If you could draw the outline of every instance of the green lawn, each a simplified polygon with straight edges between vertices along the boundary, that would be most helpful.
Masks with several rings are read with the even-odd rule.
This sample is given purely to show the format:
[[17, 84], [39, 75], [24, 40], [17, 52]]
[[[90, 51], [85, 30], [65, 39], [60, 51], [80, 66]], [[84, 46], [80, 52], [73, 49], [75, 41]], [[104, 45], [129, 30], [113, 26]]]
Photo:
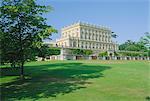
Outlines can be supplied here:
[[99, 61], [55, 61], [35, 62], [31, 62], [26, 64], [25, 68], [26, 80], [24, 81], [20, 81], [17, 76], [13, 76], [18, 73], [16, 69], [15, 73], [10, 71], [2, 72], [1, 75], [8, 75], [6, 76], [1, 76], [0, 84], [1, 90], [1, 95], [2, 101], [59, 101], [150, 101], [147, 99], [150, 95], [150, 65], [148, 61]]

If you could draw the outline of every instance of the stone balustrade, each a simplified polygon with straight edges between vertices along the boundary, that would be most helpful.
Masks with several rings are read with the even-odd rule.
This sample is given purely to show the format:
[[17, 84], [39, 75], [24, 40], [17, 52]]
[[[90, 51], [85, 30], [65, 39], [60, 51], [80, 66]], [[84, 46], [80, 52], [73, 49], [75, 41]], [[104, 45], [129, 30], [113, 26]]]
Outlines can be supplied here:
[[[52, 55], [54, 56], [49, 56], [49, 58], [47, 58], [43, 59], [47, 61], [52, 60], [136, 60], [134, 61], [139, 60], [150, 60], [150, 57], [137, 57], [123, 56], [122, 57], [118, 56], [119, 57], [115, 56], [111, 57], [107, 56], [103, 57], [93, 56], [82, 56], [78, 55], [80, 56], [70, 55]], [[42, 60], [40, 57], [36, 59], [39, 61], [43, 61]]]

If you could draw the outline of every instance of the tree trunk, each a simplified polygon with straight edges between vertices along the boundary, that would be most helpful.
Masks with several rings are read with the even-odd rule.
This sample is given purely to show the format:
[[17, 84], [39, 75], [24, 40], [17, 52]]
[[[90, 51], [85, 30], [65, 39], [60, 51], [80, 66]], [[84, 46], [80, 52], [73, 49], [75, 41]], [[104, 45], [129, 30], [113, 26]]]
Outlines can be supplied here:
[[42, 61], [45, 61], [45, 57], [42, 57]]
[[20, 66], [21, 71], [20, 74], [21, 80], [24, 80], [24, 65], [23, 67], [24, 63], [21, 63], [21, 68]]

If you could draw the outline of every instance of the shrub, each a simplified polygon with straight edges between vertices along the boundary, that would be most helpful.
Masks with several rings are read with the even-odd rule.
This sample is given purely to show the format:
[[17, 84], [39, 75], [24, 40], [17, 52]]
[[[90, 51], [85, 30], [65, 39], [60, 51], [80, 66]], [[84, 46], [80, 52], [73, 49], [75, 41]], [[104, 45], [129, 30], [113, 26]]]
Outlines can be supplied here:
[[99, 56], [103, 57], [104, 56], [108, 56], [107, 50], [106, 52], [99, 53]]

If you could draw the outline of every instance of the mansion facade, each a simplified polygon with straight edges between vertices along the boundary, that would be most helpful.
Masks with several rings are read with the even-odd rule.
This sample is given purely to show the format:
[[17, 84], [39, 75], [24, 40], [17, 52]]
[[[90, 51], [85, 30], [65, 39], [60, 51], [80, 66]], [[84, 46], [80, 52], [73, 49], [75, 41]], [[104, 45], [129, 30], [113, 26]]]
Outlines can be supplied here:
[[71, 25], [65, 27], [61, 29], [61, 38], [57, 40], [56, 41], [57, 46], [61, 47], [83, 49], [95, 50], [102, 51], [109, 51], [109, 50], [113, 51], [117, 51], [118, 49], [118, 44], [112, 41], [112, 36], [111, 38], [112, 33], [111, 29], [102, 26], [98, 26], [86, 23], [80, 22], [78, 22]]

